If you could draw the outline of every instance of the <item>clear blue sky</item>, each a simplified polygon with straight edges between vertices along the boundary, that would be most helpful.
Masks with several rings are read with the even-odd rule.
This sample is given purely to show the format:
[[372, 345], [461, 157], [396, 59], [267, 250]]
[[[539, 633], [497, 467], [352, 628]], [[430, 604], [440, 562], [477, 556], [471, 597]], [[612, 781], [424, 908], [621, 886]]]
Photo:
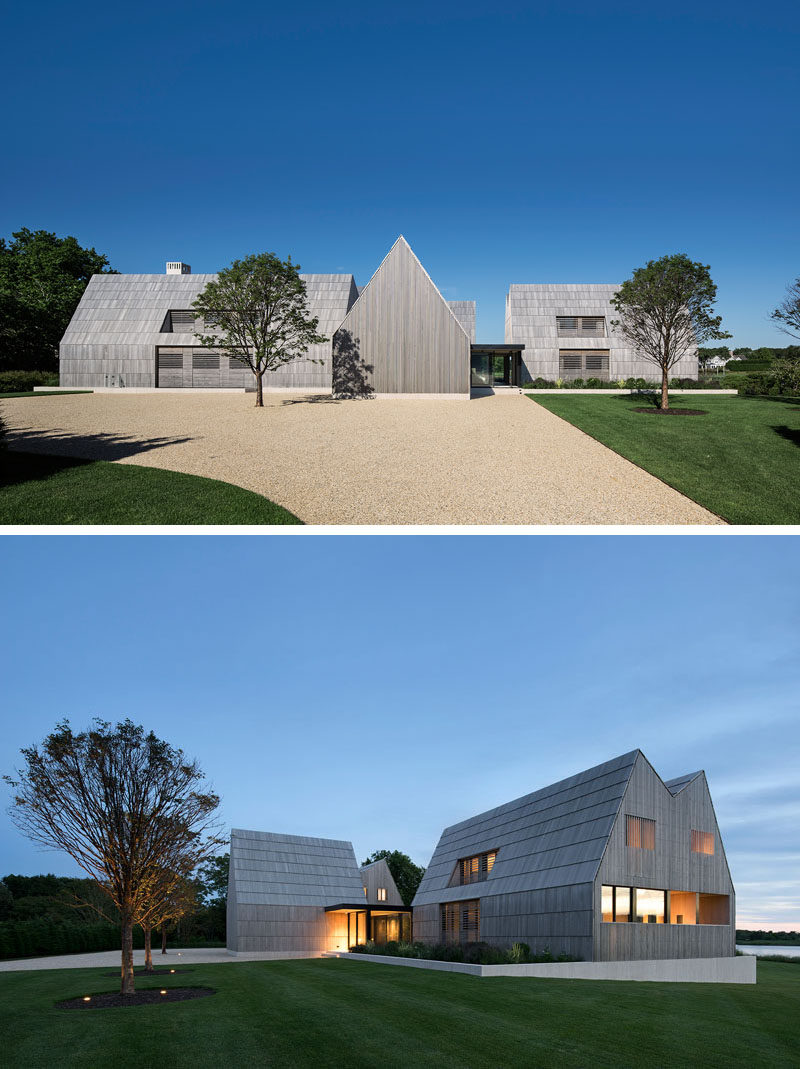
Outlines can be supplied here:
[[11, 5], [4, 17], [0, 235], [26, 226], [69, 233], [107, 253], [123, 272], [162, 272], [167, 259], [184, 259], [198, 272], [214, 271], [238, 256], [265, 249], [291, 255], [309, 272], [352, 272], [363, 284], [402, 231], [447, 298], [478, 300], [478, 340], [503, 340], [504, 296], [510, 282], [617, 282], [648, 259], [679, 250], [711, 266], [732, 345], [790, 344], [768, 321], [788, 282], [800, 273], [797, 186], [800, 10], [794, 0], [757, 3], [679, 0], [663, 5], [635, 2], [441, 2], [260, 4], [145, 0], [135, 5], [36, 3]]
[[[514, 537], [68, 537], [3, 540], [3, 610], [0, 620], [3, 743], [1, 772], [10, 773], [21, 747], [42, 739], [64, 715], [79, 729], [95, 715], [114, 720], [129, 716], [196, 757], [222, 797], [225, 825], [353, 840], [360, 861], [375, 848], [401, 849], [426, 865], [443, 827], [639, 746], [665, 779], [704, 767], [708, 775], [737, 890], [740, 927], [800, 926], [798, 823], [800, 816], [800, 671], [797, 592], [800, 568], [794, 539], [578, 536]], [[0, 783], [0, 873], [75, 872], [69, 858], [40, 851], [21, 836], [6, 814], [7, 787]]]

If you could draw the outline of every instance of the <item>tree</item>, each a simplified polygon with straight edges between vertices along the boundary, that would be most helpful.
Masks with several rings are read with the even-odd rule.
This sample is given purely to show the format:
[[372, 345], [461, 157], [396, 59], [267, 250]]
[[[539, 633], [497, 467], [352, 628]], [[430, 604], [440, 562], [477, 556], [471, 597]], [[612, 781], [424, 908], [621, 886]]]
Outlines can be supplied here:
[[139, 920], [144, 936], [145, 972], [153, 972], [152, 951], [152, 931], [161, 927], [162, 943], [162, 954], [166, 954], [166, 924], [177, 921], [197, 907], [197, 888], [195, 883], [186, 876], [180, 876], [165, 870], [151, 891], [145, 911]]
[[109, 259], [92, 248], [82, 248], [75, 237], [58, 238], [56, 234], [42, 230], [34, 231], [25, 228], [14, 233], [10, 242], [0, 238], [0, 370], [57, 370], [59, 343], [91, 276], [95, 274], [117, 273], [108, 268]]
[[9, 815], [23, 834], [48, 848], [66, 851], [92, 879], [119, 911], [122, 939], [121, 990], [124, 995], [134, 993], [132, 926], [146, 916], [163, 890], [164, 872], [185, 876], [212, 855], [222, 841], [215, 836], [212, 818], [220, 799], [203, 784], [203, 775], [196, 762], [188, 760], [183, 753], [127, 719], [113, 727], [109, 722], [96, 719], [88, 730], [75, 735], [66, 719], [40, 745], [21, 750], [26, 766], [13, 777], [3, 777], [15, 791]]
[[425, 869], [415, 864], [408, 855], [397, 850], [389, 851], [384, 849], [374, 852], [362, 864], [367, 865], [379, 860], [385, 859], [403, 901], [407, 907], [411, 904], [424, 874]]
[[776, 321], [780, 330], [790, 336], [800, 338], [800, 278], [797, 278], [794, 282], [788, 285], [786, 295], [782, 303], [771, 313], [771, 318]]
[[248, 365], [256, 378], [256, 407], [263, 407], [263, 376], [268, 371], [274, 371], [302, 355], [309, 346], [327, 340], [317, 330], [319, 320], [308, 316], [305, 285], [299, 274], [299, 265], [293, 264], [290, 257], [283, 261], [272, 253], [262, 253], [237, 260], [219, 273], [216, 280], [209, 283], [192, 305], [203, 319], [205, 332], [197, 335], [201, 344], [239, 360]]
[[705, 340], [729, 338], [729, 334], [721, 330], [721, 317], [711, 315], [717, 288], [711, 279], [708, 266], [693, 262], [684, 254], [676, 254], [652, 261], [634, 271], [632, 278], [625, 281], [610, 301], [620, 318], [611, 322], [637, 352], [661, 368], [661, 411], [669, 409], [668, 386], [669, 372], [677, 362]]

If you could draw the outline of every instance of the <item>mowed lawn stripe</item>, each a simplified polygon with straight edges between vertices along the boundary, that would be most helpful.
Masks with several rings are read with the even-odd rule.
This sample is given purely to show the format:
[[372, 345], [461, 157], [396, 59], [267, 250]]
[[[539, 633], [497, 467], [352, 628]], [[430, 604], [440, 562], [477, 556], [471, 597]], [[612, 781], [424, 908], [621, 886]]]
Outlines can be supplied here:
[[689, 394], [671, 394], [671, 406], [704, 410], [704, 416], [652, 415], [633, 411], [648, 404], [642, 398], [623, 396], [529, 395], [533, 400], [732, 524], [800, 524], [800, 398], [715, 397]]
[[191, 973], [137, 982], [138, 987], [209, 985], [218, 994], [198, 1001], [97, 1011], [58, 1011], [55, 1000], [114, 989], [105, 969], [0, 973], [4, 1064], [13, 1067], [51, 1064], [55, 1051], [59, 1065], [171, 1066], [234, 1065], [303, 1066], [515, 1066], [631, 1066], [778, 1067], [798, 1065], [800, 1048], [794, 1013], [800, 993], [800, 965], [758, 962], [758, 985], [666, 984], [500, 978], [489, 979], [356, 962], [314, 960], [193, 965]]

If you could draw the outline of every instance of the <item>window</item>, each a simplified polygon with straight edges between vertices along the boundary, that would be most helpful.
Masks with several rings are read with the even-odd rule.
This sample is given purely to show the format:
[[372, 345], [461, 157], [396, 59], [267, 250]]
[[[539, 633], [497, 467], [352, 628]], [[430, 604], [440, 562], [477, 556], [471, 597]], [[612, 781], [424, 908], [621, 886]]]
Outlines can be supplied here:
[[728, 895], [642, 888], [637, 888], [603, 885], [601, 889], [601, 914], [603, 922], [652, 924], [677, 924], [681, 925], [714, 924], [730, 924], [730, 900]]
[[377, 901], [387, 901], [387, 889], [380, 886], [377, 890]]
[[447, 903], [441, 905], [441, 932], [444, 942], [453, 942], [457, 941], [470, 942], [477, 941], [479, 937], [480, 923], [480, 905], [479, 900], [470, 900], [462, 902]]
[[195, 322], [196, 316], [193, 310], [190, 309], [186, 310], [170, 310], [166, 316], [162, 328], [163, 333], [177, 332], [182, 333], [193, 333], [195, 329]]
[[365, 885], [363, 888], [363, 890], [365, 898], [368, 897], [368, 889]]
[[496, 858], [496, 851], [491, 851], [460, 860], [457, 869], [457, 878], [452, 883], [464, 885], [485, 880], [492, 869]]
[[665, 918], [666, 892], [662, 890], [643, 889], [637, 888], [634, 891], [635, 910], [633, 920], [639, 923], [663, 924]]
[[709, 855], [714, 855], [714, 837], [713, 833], [708, 833], [691, 829], [691, 852]]
[[229, 370], [246, 370], [249, 366], [245, 360], [236, 356], [229, 356]]
[[653, 850], [655, 846], [655, 829], [656, 825], [655, 820], [628, 815], [626, 819], [626, 844], [630, 847]]
[[557, 316], [557, 336], [591, 337], [595, 336], [604, 337], [606, 333], [605, 326], [605, 318], [600, 316]]
[[631, 921], [631, 888], [602, 885], [602, 921], [622, 923]]
[[607, 381], [609, 372], [609, 350], [559, 350], [559, 369], [560, 377], [568, 379], [587, 377], [592, 377]]

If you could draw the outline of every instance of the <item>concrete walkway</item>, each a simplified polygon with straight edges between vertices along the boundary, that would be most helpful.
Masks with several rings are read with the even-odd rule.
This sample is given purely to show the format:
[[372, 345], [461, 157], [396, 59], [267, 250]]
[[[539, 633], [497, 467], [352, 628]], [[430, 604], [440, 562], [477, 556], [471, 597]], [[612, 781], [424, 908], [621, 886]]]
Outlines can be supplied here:
[[[33, 971], [56, 969], [76, 969], [100, 967], [120, 969], [120, 950], [101, 952], [0, 961], [0, 972]], [[162, 955], [159, 948], [153, 948], [154, 968], [172, 968], [182, 965], [216, 963], [227, 963], [260, 960], [286, 960], [296, 957], [318, 957], [321, 955], [285, 955], [273, 958], [264, 954], [231, 954], [224, 948], [169, 950], [167, 955]], [[144, 950], [134, 950], [134, 968], [144, 966]]]
[[336, 401], [324, 396], [266, 394], [264, 409], [256, 409], [251, 394], [125, 394], [67, 395], [3, 400], [2, 407], [12, 448], [159, 467], [225, 480], [264, 495], [311, 524], [500, 524], [504, 525], [619, 524], [715, 524], [723, 521], [519, 393], [470, 400], [416, 400]]

